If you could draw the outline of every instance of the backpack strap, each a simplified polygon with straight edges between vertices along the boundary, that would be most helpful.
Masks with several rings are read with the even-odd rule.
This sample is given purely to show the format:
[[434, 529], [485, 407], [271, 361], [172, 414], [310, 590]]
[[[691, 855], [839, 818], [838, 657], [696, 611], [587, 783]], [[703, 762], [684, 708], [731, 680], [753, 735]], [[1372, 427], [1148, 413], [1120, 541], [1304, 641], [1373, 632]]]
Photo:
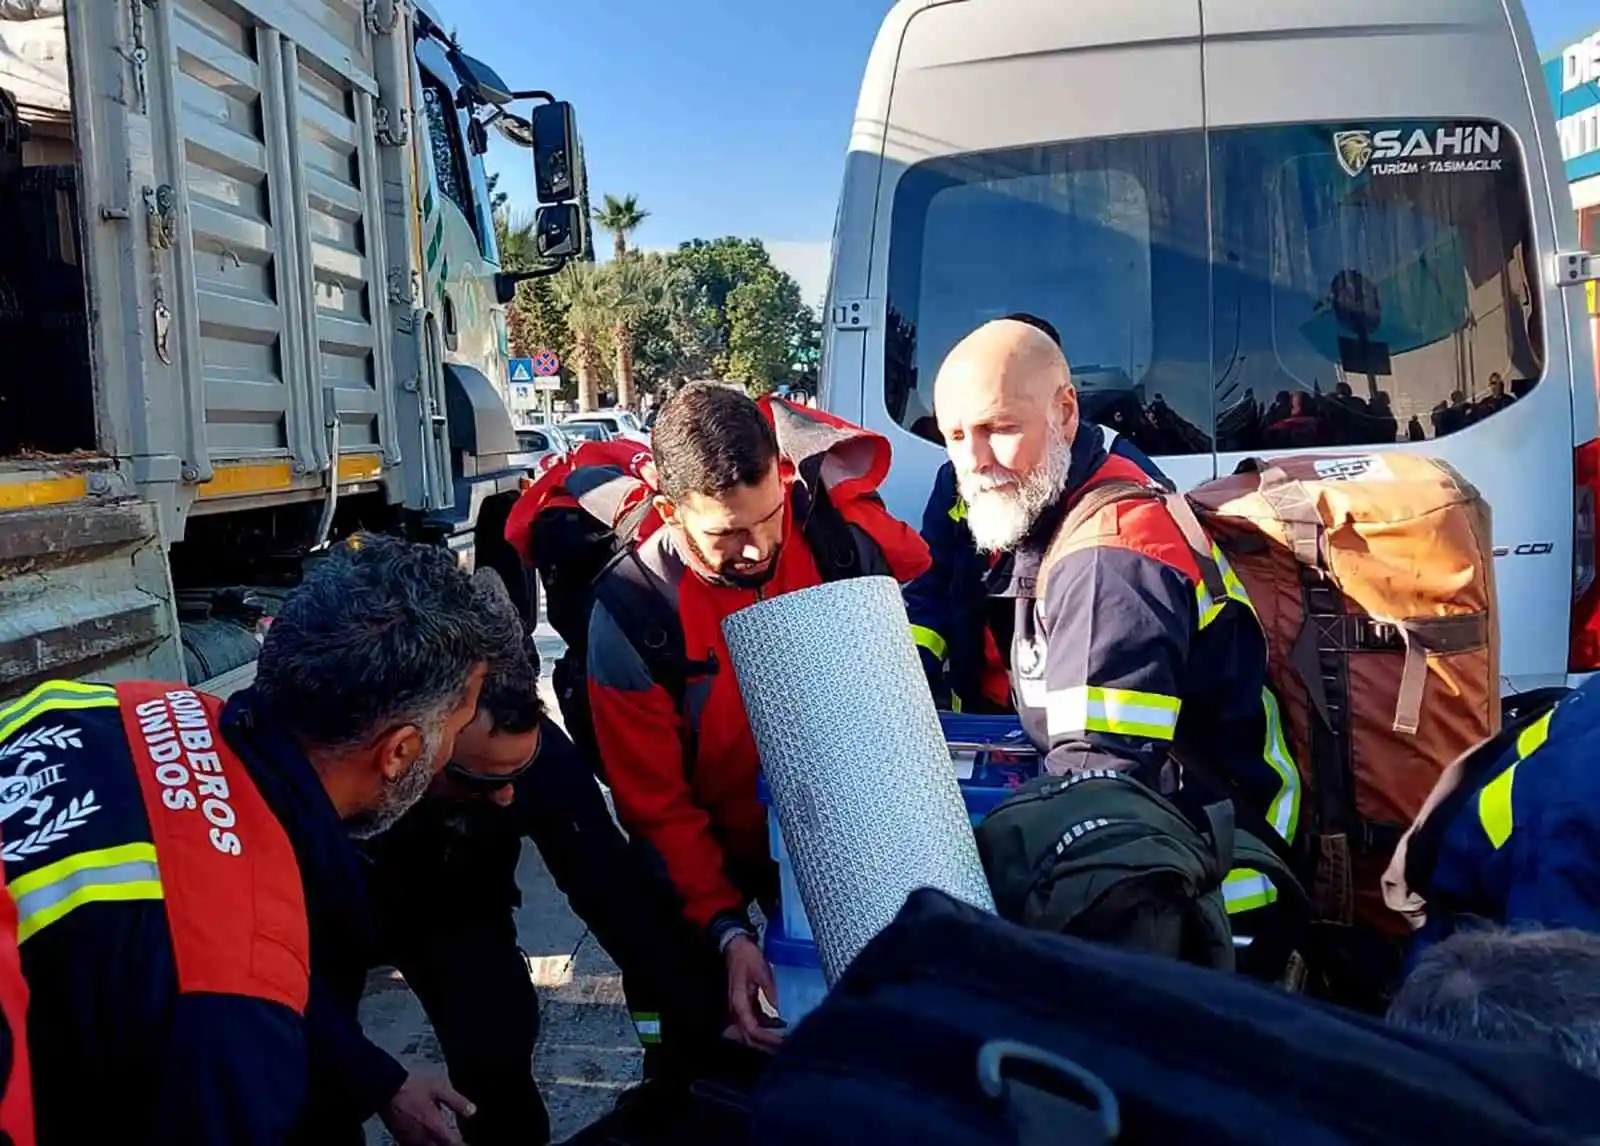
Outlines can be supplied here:
[[[795, 486], [796, 518], [824, 583], [887, 572], [887, 564], [873, 539], [846, 519], [833, 502], [825, 486], [819, 480], [813, 484], [798, 481]], [[868, 553], [864, 561], [863, 548]]]
[[1044, 600], [1051, 570], [1074, 542], [1080, 532], [1104, 510], [1122, 501], [1155, 500], [1163, 497], [1163, 492], [1155, 487], [1122, 479], [1112, 479], [1082, 488], [1071, 502], [1041, 561], [1035, 588], [1036, 599]]
[[692, 677], [714, 675], [720, 670], [716, 657], [693, 661], [688, 655], [682, 622], [672, 600], [670, 589], [641, 559], [636, 548], [629, 546], [614, 558], [595, 581], [595, 598], [605, 607], [647, 669], [652, 680], [668, 692], [678, 716], [686, 766], [691, 768], [698, 749], [698, 737], [687, 709], [688, 684]]

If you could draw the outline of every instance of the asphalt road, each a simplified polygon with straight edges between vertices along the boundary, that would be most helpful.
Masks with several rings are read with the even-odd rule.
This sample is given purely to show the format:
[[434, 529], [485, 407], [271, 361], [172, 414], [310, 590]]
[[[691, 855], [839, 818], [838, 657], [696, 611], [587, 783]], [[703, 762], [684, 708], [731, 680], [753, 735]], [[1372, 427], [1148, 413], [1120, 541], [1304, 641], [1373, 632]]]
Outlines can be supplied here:
[[[625, 1008], [618, 970], [569, 908], [551, 880], [536, 849], [525, 840], [518, 875], [524, 902], [516, 917], [520, 943], [527, 956], [541, 1002], [542, 1028], [535, 1059], [535, 1073], [551, 1115], [554, 1142], [562, 1141], [608, 1111], [621, 1090], [638, 1080], [642, 1055]], [[368, 1036], [412, 1070], [444, 1072], [443, 1058], [429, 1023], [398, 972], [382, 967], [370, 974], [361, 1016]], [[546, 675], [565, 645], [544, 622], [536, 633]], [[368, 1125], [367, 1141], [374, 1146], [393, 1142], [376, 1119]], [[560, 715], [545, 681], [548, 711]]]

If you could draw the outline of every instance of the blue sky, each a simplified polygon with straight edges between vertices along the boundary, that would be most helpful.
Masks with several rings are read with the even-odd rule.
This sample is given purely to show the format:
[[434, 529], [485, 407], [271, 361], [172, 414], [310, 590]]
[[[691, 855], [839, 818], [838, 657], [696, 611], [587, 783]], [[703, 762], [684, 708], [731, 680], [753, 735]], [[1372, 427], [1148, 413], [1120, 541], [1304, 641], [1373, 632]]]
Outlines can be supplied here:
[[[546, 88], [575, 103], [587, 148], [592, 195], [633, 192], [653, 214], [637, 238], [644, 247], [672, 247], [684, 239], [732, 234], [761, 237], [812, 296], [820, 297], [842, 165], [859, 79], [888, 0], [613, 0], [585, 5], [535, 0], [436, 0], [446, 22], [458, 30], [464, 50], [489, 62], [516, 88]], [[1541, 51], [1548, 51], [1600, 26], [1600, 0], [1524, 0]], [[516, 204], [532, 206], [527, 154], [498, 143], [489, 158]]]

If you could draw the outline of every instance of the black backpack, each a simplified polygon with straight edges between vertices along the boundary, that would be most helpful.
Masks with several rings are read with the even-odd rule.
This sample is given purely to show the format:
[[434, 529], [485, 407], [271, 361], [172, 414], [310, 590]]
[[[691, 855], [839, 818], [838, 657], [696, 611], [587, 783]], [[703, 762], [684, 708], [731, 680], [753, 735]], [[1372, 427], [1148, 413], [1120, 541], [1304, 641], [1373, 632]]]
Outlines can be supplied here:
[[1188, 813], [1125, 772], [1094, 770], [1031, 781], [996, 807], [976, 830], [978, 848], [1001, 916], [1023, 926], [1083, 938], [1224, 970], [1235, 967], [1233, 934], [1222, 896], [1222, 880], [1233, 867], [1248, 868], [1271, 879], [1278, 890], [1280, 910], [1290, 920], [1306, 915], [1304, 892], [1282, 858], [1255, 836], [1236, 827], [1232, 802], [1223, 800]]
[[750, 1140], [766, 1146], [1097, 1146], [1113, 1142], [1129, 1146], [1407, 1146], [1440, 1143], [1553, 1146], [1600, 1134], [1600, 1082], [1543, 1053], [1444, 1040], [1384, 1027], [1381, 1022], [1224, 973], [1015, 926], [929, 889], [914, 893], [896, 920], [865, 948], [820, 1005], [791, 1032], [754, 1096]]

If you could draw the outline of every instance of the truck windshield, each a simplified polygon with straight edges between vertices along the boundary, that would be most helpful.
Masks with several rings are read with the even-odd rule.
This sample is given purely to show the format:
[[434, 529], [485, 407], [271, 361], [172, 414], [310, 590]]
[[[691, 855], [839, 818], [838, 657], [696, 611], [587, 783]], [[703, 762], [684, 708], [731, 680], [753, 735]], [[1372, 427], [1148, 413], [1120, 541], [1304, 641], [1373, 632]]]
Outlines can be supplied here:
[[892, 217], [885, 394], [889, 410], [906, 429], [939, 441], [932, 417], [932, 385], [940, 361], [959, 338], [983, 321], [1020, 310], [1044, 318], [1058, 329], [1088, 416], [1126, 431], [1149, 452], [1166, 454], [1419, 440], [1448, 434], [1495, 413], [1533, 388], [1544, 369], [1538, 278], [1520, 151], [1509, 129], [1483, 121], [1388, 122], [1260, 127], [1070, 142], [929, 161], [907, 170], [897, 188]]

